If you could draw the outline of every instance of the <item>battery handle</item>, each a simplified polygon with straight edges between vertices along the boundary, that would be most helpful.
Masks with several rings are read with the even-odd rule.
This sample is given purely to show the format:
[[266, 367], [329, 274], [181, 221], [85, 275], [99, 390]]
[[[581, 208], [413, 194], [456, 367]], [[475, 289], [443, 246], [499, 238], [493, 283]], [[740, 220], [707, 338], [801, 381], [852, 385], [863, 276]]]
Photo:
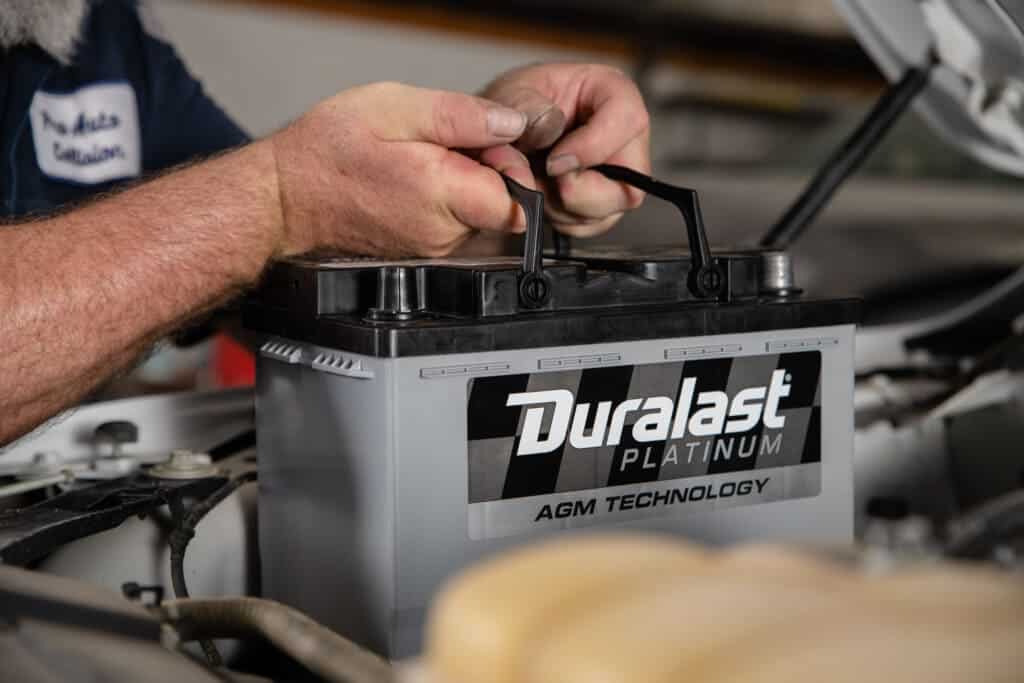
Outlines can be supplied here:
[[[675, 205], [682, 215], [686, 227], [692, 263], [688, 278], [688, 287], [694, 296], [701, 299], [716, 298], [726, 285], [723, 271], [713, 259], [705, 229], [697, 192], [692, 189], [670, 185], [623, 166], [604, 164], [593, 168], [612, 180], [628, 184]], [[551, 283], [543, 268], [543, 240], [544, 196], [542, 192], [529, 189], [508, 177], [502, 175], [511, 197], [522, 207], [526, 217], [527, 226], [522, 268], [519, 280], [519, 299], [524, 308], [542, 308], [551, 298]]]
[[503, 174], [502, 177], [513, 200], [521, 206], [525, 214], [527, 226], [524, 249], [523, 261], [518, 286], [520, 303], [526, 308], [534, 309], [544, 306], [551, 298], [551, 283], [543, 269], [543, 240], [544, 196], [542, 192], [529, 189]]
[[714, 298], [721, 293], [725, 285], [725, 278], [721, 269], [715, 262], [712, 256], [704, 224], [697, 191], [693, 189], [668, 184], [626, 167], [609, 164], [596, 165], [593, 170], [598, 171], [610, 179], [630, 185], [658, 198], [672, 203], [682, 214], [686, 227], [692, 265], [689, 276], [688, 286], [694, 296], [701, 298]]

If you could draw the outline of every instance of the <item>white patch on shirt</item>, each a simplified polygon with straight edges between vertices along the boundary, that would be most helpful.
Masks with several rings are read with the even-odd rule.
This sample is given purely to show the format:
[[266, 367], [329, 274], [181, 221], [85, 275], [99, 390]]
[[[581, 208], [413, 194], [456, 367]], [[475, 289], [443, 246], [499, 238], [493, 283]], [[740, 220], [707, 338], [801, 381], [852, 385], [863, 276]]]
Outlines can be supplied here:
[[129, 83], [103, 83], [87, 86], [66, 95], [36, 91], [30, 109], [30, 119], [38, 164], [43, 173], [52, 178], [83, 184], [94, 184], [139, 176], [141, 172], [141, 136], [135, 91]]

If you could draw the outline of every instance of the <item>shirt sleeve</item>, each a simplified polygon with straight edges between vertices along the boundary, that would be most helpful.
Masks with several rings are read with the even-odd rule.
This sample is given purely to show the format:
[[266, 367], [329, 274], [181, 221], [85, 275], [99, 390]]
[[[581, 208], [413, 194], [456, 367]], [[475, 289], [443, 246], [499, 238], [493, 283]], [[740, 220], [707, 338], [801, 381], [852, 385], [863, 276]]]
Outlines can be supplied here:
[[144, 4], [138, 6], [141, 49], [147, 90], [140, 94], [143, 131], [143, 167], [146, 172], [158, 171], [198, 157], [203, 157], [247, 143], [250, 138], [207, 94], [199, 81], [191, 75], [173, 47], [166, 41], [147, 15], [149, 11]]

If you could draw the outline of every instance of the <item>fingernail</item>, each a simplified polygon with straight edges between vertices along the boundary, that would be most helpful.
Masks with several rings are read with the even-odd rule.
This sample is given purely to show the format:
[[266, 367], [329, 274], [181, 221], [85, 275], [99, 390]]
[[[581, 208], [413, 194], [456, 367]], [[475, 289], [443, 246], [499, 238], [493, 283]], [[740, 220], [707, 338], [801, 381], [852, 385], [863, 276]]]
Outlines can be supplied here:
[[520, 136], [525, 130], [527, 123], [527, 115], [515, 109], [494, 107], [489, 110], [487, 116], [487, 124], [489, 132], [496, 136], [514, 138]]
[[574, 155], [566, 154], [554, 157], [548, 160], [546, 167], [547, 172], [549, 176], [559, 176], [578, 169], [580, 166], [578, 158]]

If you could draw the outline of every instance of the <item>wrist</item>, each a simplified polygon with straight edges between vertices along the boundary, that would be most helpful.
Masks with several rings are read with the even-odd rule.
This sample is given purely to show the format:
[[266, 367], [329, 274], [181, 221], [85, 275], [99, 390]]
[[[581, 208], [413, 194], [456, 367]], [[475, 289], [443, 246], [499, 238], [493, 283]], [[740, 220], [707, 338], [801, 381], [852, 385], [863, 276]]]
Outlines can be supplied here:
[[254, 157], [246, 162], [255, 170], [256, 186], [259, 197], [259, 214], [261, 218], [259, 222], [266, 239], [266, 260], [269, 262], [295, 251], [289, 247], [279, 162], [273, 138], [269, 137], [252, 143], [245, 149]]
[[[272, 164], [276, 236], [275, 248], [272, 258], [281, 258], [306, 253], [318, 247], [315, 225], [318, 218], [315, 204], [307, 201], [311, 185], [319, 181], [306, 175], [313, 158], [296, 158], [303, 154], [301, 145], [295, 145], [297, 136], [293, 135], [293, 128], [301, 124], [295, 123], [260, 142], [265, 145]], [[298, 202], [293, 193], [299, 194]]]

